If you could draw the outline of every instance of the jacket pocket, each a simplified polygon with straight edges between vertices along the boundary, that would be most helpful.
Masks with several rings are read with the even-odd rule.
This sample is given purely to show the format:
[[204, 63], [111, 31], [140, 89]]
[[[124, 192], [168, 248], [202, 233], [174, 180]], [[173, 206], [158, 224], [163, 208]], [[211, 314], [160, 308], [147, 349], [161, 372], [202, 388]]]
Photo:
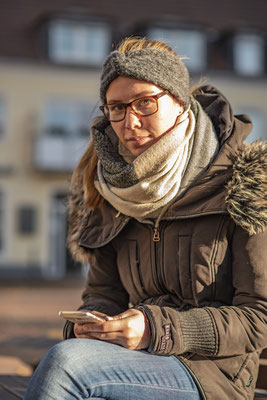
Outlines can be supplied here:
[[214, 359], [217, 366], [228, 378], [231, 381], [236, 385], [248, 391], [255, 387], [257, 377], [258, 369], [258, 357], [257, 353], [251, 353], [242, 355], [238, 356], [219, 359]]
[[249, 353], [245, 361], [241, 367], [239, 373], [236, 377], [235, 383], [239, 386], [243, 388], [248, 391], [255, 388], [258, 372], [259, 358], [257, 354], [255, 353]]
[[181, 292], [181, 294], [185, 302], [186, 301], [193, 300], [192, 280], [191, 261], [191, 244], [192, 240], [191, 235], [178, 235], [178, 269]]
[[131, 275], [132, 280], [135, 291], [143, 296], [143, 294], [147, 294], [144, 285], [142, 274], [140, 267], [140, 263], [138, 251], [138, 246], [137, 241], [133, 240], [128, 240], [128, 254], [129, 264]]

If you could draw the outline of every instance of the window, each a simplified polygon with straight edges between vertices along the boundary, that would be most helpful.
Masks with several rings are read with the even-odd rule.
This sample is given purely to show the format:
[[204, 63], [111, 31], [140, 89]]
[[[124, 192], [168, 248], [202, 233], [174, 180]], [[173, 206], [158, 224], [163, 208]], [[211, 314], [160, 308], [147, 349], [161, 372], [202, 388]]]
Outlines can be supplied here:
[[4, 224], [4, 195], [2, 191], [0, 189], [0, 255], [3, 251], [4, 247], [4, 231], [5, 233]]
[[252, 76], [264, 74], [264, 64], [265, 60], [264, 51], [264, 39], [258, 35], [254, 34], [238, 34], [234, 37], [233, 46], [233, 64], [234, 68], [239, 74]]
[[82, 64], [88, 64], [94, 66], [101, 66], [109, 50], [110, 40], [110, 31], [109, 26], [105, 23], [89, 22], [91, 23], [69, 21], [65, 20], [58, 20], [50, 22], [48, 36], [48, 41], [49, 55], [52, 60], [56, 62]]
[[5, 104], [4, 100], [0, 95], [0, 139], [4, 136], [5, 124]]
[[251, 110], [247, 110], [246, 112], [251, 119], [253, 124], [253, 128], [252, 131], [248, 137], [247, 141], [251, 142], [256, 140], [258, 139], [267, 140], [266, 129], [264, 129], [264, 113], [258, 110], [253, 109]]
[[266, 140], [267, 136], [266, 129], [264, 129], [264, 112], [260, 110], [253, 108], [250, 109], [246, 107], [238, 110], [238, 113], [243, 114], [247, 114], [250, 118], [252, 120], [253, 126], [252, 132], [249, 135], [246, 141], [248, 142], [252, 142], [258, 139]]
[[46, 102], [44, 110], [44, 118], [43, 123], [46, 133], [57, 136], [72, 136], [79, 137], [83, 136], [88, 137], [89, 135], [89, 119], [91, 119], [94, 110], [94, 106], [90, 102], [76, 101], [56, 99], [51, 99]]
[[76, 101], [58, 98], [52, 98], [44, 103], [44, 110], [41, 125], [41, 130], [40, 134], [36, 136], [35, 145], [35, 150], [33, 153], [33, 159], [34, 165], [37, 169], [45, 171], [51, 171], [68, 172], [73, 170], [83, 154], [89, 142], [89, 124], [94, 115], [95, 105], [90, 104], [90, 101]]
[[179, 56], [186, 57], [184, 61], [186, 65], [192, 72], [196, 72], [204, 70], [206, 66], [207, 54], [207, 44], [206, 37], [205, 33], [195, 30], [191, 30], [156, 28], [150, 28], [147, 34], [149, 38], [157, 40], [161, 40], [169, 44], [172, 48]]
[[18, 232], [21, 234], [31, 234], [35, 232], [36, 230], [36, 221], [37, 211], [34, 207], [30, 206], [23, 206], [19, 208], [18, 213]]

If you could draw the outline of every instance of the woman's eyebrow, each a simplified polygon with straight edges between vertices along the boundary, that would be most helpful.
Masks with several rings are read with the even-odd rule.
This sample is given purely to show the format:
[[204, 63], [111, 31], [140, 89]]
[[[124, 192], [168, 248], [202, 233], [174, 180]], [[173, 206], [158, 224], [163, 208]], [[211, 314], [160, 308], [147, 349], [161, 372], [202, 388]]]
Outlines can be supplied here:
[[[150, 96], [155, 95], [154, 91], [150, 91], [146, 90], [147, 91], [143, 91], [137, 94], [133, 97], [133, 100], [136, 99], [140, 98], [144, 96]], [[115, 99], [109, 99], [109, 102], [108, 100], [107, 104], [116, 103], [125, 103], [121, 100]]]

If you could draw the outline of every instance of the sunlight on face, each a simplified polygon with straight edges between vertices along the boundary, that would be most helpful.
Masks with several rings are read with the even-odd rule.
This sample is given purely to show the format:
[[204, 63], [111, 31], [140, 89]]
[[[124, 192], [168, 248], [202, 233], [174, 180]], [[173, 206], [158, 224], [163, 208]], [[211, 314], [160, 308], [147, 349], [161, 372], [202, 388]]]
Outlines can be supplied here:
[[[174, 98], [170, 94], [166, 94], [158, 99], [158, 111], [154, 114], [147, 116], [139, 116], [129, 107], [127, 107], [125, 120], [117, 122], [111, 122], [112, 127], [122, 144], [130, 151], [132, 155], [136, 157], [142, 153], [151, 146], [174, 127], [177, 118], [183, 111], [182, 105]], [[151, 83], [134, 79], [129, 77], [119, 76], [110, 85], [106, 94], [107, 103], [128, 103], [141, 97], [155, 95], [165, 90]]]

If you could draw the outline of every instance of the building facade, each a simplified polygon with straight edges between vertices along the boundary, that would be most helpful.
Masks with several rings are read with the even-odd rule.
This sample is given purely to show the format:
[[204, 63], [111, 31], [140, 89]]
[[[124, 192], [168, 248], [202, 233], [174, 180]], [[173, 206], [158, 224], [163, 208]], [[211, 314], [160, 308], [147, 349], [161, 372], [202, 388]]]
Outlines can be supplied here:
[[38, 0], [11, 0], [1, 2], [0, 9], [0, 277], [21, 278], [39, 277], [49, 279], [59, 279], [69, 274], [82, 273], [82, 267], [73, 263], [65, 246], [65, 240], [67, 227], [65, 203], [71, 172], [89, 143], [89, 123], [97, 113], [99, 102], [98, 89], [101, 65], [113, 44], [128, 35], [142, 35], [167, 41], [180, 55], [187, 57], [185, 61], [195, 83], [202, 76], [219, 88], [230, 101], [235, 113], [248, 113], [253, 120], [254, 128], [249, 140], [267, 139], [267, 23], [266, 19], [267, 5], [266, 0], [256, 0], [252, 3], [245, 0], [226, 1], [217, 8], [212, 0], [164, 1], [145, 1], [138, 0], [134, 2], [114, 0], [111, 7], [107, 0], [92, 1], [80, 0], [58, 0], [42, 2]]

